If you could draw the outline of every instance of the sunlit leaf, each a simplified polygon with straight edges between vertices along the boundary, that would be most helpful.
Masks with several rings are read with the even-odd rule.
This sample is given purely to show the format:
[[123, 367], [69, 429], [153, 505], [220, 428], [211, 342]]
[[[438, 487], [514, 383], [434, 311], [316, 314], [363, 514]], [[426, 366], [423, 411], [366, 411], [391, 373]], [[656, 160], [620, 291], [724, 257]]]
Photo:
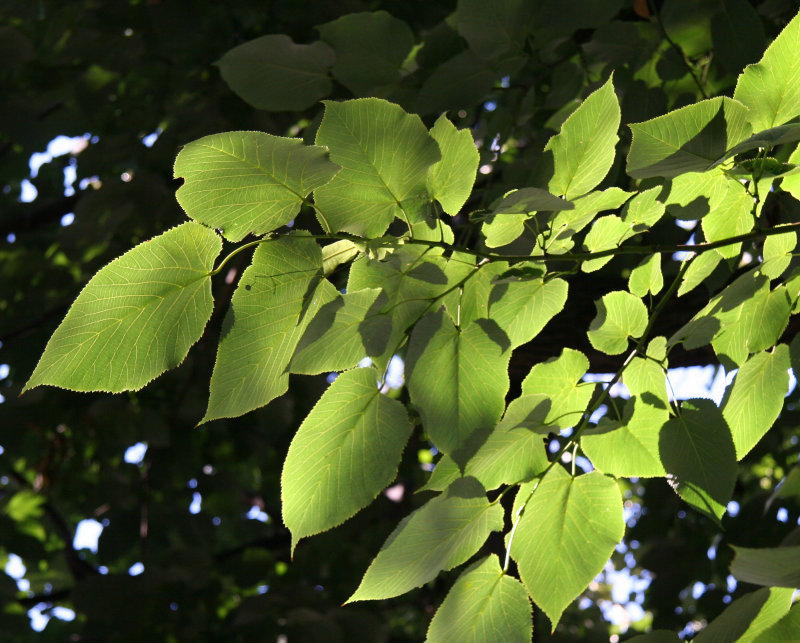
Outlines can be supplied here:
[[330, 147], [332, 160], [343, 168], [333, 180], [315, 191], [315, 201], [318, 207], [317, 214], [323, 227], [329, 231], [345, 231], [369, 237], [380, 236], [396, 216], [410, 224], [415, 222], [411, 208], [406, 201], [428, 201], [426, 185], [428, 168], [441, 158], [438, 146], [418, 116], [408, 114], [398, 106], [378, 98], [364, 98], [339, 103], [325, 102], [325, 114], [317, 133], [316, 144]]
[[655, 295], [660, 292], [664, 284], [661, 269], [661, 255], [656, 253], [641, 261], [631, 272], [628, 283], [630, 292], [638, 297], [643, 297], [648, 293]]
[[608, 354], [614, 355], [624, 352], [628, 345], [629, 338], [639, 337], [644, 331], [647, 325], [647, 310], [640, 299], [625, 291], [614, 291], [603, 296], [600, 300], [595, 302], [597, 313], [589, 328], [588, 335], [590, 342], [596, 349]]
[[264, 133], [239, 131], [211, 135], [189, 143], [178, 154], [174, 169], [175, 177], [186, 179], [175, 195], [190, 218], [220, 230], [229, 241], [239, 241], [251, 233], [257, 235], [272, 231], [289, 222], [299, 211], [304, 198], [313, 190], [326, 183], [338, 172], [338, 167], [329, 161], [327, 151], [321, 147], [304, 145], [300, 139], [283, 138]]
[[612, 77], [603, 86], [591, 94], [567, 119], [562, 126], [560, 133], [550, 139], [545, 149], [553, 152], [555, 172], [549, 184], [549, 189], [552, 193], [565, 196], [568, 200], [580, 196], [597, 186], [608, 172], [614, 160], [616, 143], [618, 139], [617, 132], [621, 118], [618, 100], [614, 92]]
[[49, 341], [41, 358], [23, 391], [42, 385], [52, 385], [79, 391], [100, 391], [115, 392], [140, 389], [163, 372], [179, 365], [201, 335], [213, 309], [210, 272], [221, 249], [221, 239], [212, 230], [195, 223], [187, 222], [135, 247], [100, 270], [86, 285]]
[[[739, 643], [749, 643], [781, 619], [791, 608], [793, 590], [773, 587], [760, 589], [741, 597], [734, 601], [693, 639], [693, 643], [714, 643], [718, 641], [735, 641]], [[780, 639], [768, 639], [777, 643]]]
[[[578, 596], [602, 569], [624, 534], [621, 495], [617, 484], [613, 479], [596, 472], [573, 478], [557, 465], [541, 480], [527, 504], [511, 544], [511, 555], [517, 563], [521, 579], [534, 601], [549, 617], [554, 629], [567, 605]], [[519, 496], [527, 496], [531, 490], [527, 484], [520, 489]]]
[[773, 643], [776, 641], [796, 643], [800, 638], [800, 604], [795, 603], [786, 615], [767, 629], [759, 633], [754, 640], [755, 643]]
[[645, 122], [630, 124], [633, 138], [627, 160], [627, 171], [632, 178], [663, 177], [672, 177], [689, 172], [705, 172], [725, 158], [727, 151], [751, 135], [751, 128], [747, 120], [748, 110], [743, 104], [725, 97], [716, 97], [683, 107]]
[[482, 486], [474, 478], [462, 478], [452, 483], [446, 492], [434, 498], [402, 520], [386, 541], [366, 572], [358, 588], [347, 602], [382, 599], [400, 595], [435, 578], [440, 571], [451, 569], [467, 560], [485, 541], [491, 532], [502, 528], [503, 508], [498, 504], [490, 504]]
[[468, 438], [478, 429], [489, 429], [498, 421], [503, 411], [505, 394], [509, 385], [507, 368], [510, 355], [508, 338], [496, 323], [489, 320], [476, 320], [461, 328], [456, 327], [444, 313], [440, 311], [428, 315], [417, 323], [412, 333], [407, 353], [406, 374], [411, 401], [419, 410], [426, 431], [437, 448], [455, 459], [460, 464], [465, 464], [465, 457], [457, 451], [467, 445]]
[[740, 76], [733, 97], [743, 103], [749, 108], [748, 119], [755, 131], [764, 130], [787, 122], [800, 114], [800, 85], [796, 82], [800, 71], [800, 51], [797, 46], [800, 36], [800, 14], [787, 25], [770, 45], [759, 62], [753, 65], [748, 65]]
[[441, 204], [444, 211], [453, 216], [457, 214], [471, 194], [479, 162], [479, 154], [469, 128], [458, 130], [448, 119], [445, 114], [438, 118], [430, 132], [438, 144], [442, 158], [428, 169], [427, 181], [429, 193]]
[[594, 385], [581, 382], [589, 367], [588, 359], [579, 351], [565, 347], [559, 356], [534, 366], [522, 382], [522, 396], [542, 396], [549, 400], [545, 424], [557, 426], [562, 429], [576, 425], [586, 409], [594, 391]]
[[381, 394], [377, 385], [379, 374], [374, 368], [359, 368], [339, 375], [304, 420], [294, 437], [288, 451], [281, 478], [283, 521], [292, 533], [292, 550], [300, 539], [337, 526], [367, 505], [394, 479], [402, 452], [412, 429], [402, 404]]
[[339, 295], [324, 305], [306, 327], [289, 366], [292, 373], [315, 374], [352, 368], [365, 357], [382, 353], [389, 335], [390, 320], [380, 313], [387, 300], [380, 289], [374, 288]]
[[304, 330], [321, 306], [337, 295], [335, 289], [330, 283], [320, 280], [322, 260], [319, 248], [314, 239], [285, 237], [260, 245], [255, 252], [251, 266], [243, 273], [233, 297], [221, 338], [211, 383], [208, 409], [203, 421], [224, 417], [235, 417], [266, 404], [287, 391], [289, 380], [287, 365]]
[[724, 417], [730, 426], [736, 450], [737, 459], [742, 459], [771, 427], [783, 406], [783, 399], [788, 389], [789, 381], [788, 370], [790, 366], [789, 348], [784, 344], [780, 344], [771, 352], [763, 352], [755, 354], [740, 368], [732, 385], [728, 391], [722, 407]]
[[529, 643], [532, 635], [531, 605], [526, 591], [520, 582], [504, 573], [500, 567], [498, 558], [493, 554], [473, 565], [460, 575], [431, 621], [426, 640], [431, 643], [457, 641], [465, 643], [492, 643], [496, 641], [511, 643]]

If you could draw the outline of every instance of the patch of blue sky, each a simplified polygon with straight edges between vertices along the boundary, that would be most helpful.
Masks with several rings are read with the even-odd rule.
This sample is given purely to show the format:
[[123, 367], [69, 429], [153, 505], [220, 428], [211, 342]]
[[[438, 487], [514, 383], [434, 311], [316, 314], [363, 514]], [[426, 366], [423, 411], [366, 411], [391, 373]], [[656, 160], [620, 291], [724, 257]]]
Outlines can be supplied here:
[[147, 443], [143, 442], [139, 442], [127, 448], [124, 454], [124, 462], [131, 464], [140, 465], [145, 457], [148, 447]]
[[73, 546], [75, 550], [87, 549], [94, 553], [98, 552], [98, 542], [104, 526], [99, 522], [93, 519], [84, 519], [78, 523], [73, 541]]

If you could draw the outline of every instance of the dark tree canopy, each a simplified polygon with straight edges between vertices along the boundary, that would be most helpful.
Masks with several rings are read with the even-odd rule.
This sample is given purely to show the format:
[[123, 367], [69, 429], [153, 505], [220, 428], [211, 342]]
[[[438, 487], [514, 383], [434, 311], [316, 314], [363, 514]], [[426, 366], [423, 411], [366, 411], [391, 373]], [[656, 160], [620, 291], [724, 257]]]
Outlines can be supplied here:
[[[800, 224], [800, 16], [792, 0], [455, 0], [443, 2], [133, 0], [0, 2], [0, 564], [1, 637], [10, 641], [573, 641], [759, 640], [784, 641], [800, 627], [792, 590], [800, 585], [800, 443], [797, 432], [800, 285], [796, 229]], [[726, 380], [723, 399], [675, 400], [676, 367], [704, 367]], [[79, 523], [90, 519], [103, 527], [95, 552], [74, 543]], [[71, 137], [70, 151], [32, 163], [56, 137]], [[52, 617], [41, 632], [31, 629], [30, 608]]]

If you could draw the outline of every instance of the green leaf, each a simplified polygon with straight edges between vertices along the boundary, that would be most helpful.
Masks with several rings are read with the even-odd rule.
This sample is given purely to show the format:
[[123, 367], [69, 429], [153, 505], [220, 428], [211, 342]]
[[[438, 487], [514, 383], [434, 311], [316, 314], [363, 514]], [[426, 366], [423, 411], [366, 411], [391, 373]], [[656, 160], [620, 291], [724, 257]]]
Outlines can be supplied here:
[[789, 350], [785, 344], [778, 344], [772, 353], [764, 352], [755, 354], [749, 358], [739, 370], [733, 383], [726, 394], [722, 407], [723, 416], [730, 426], [738, 460], [742, 459], [759, 441], [770, 428], [778, 416], [783, 406], [783, 399], [788, 390], [790, 361]]
[[260, 37], [242, 44], [229, 51], [216, 63], [224, 80], [234, 92], [251, 105], [259, 109], [273, 111], [304, 110], [329, 94], [332, 88], [329, 72], [336, 58], [334, 51], [323, 42], [315, 42], [309, 45], [298, 45], [284, 34], [273, 34]]
[[[755, 643], [773, 643], [777, 642], [786, 643], [797, 643], [800, 639], [800, 605], [795, 604], [783, 618], [773, 625], [764, 631], [759, 633], [754, 640]], [[778, 591], [773, 589], [772, 591]]]
[[[721, 241], [751, 231], [754, 224], [752, 213], [753, 198], [738, 182], [726, 178], [726, 185], [715, 196], [710, 213], [702, 219], [701, 225], [706, 241], [711, 242]], [[737, 257], [742, 245], [737, 243], [715, 249], [719, 254], [726, 258]]]
[[[663, 367], [651, 359], [635, 357], [624, 372], [623, 380], [631, 394], [631, 399], [626, 402], [621, 423], [603, 417], [597, 427], [586, 431], [581, 439], [581, 445], [594, 466], [602, 472], [620, 477], [653, 477], [666, 475], [659, 449], [659, 438], [662, 428], [669, 419], [669, 405], [666, 388], [666, 378]], [[647, 354], [653, 358], [652, 342]]]
[[565, 347], [558, 358], [554, 358], [534, 366], [522, 382], [522, 396], [541, 395], [551, 400], [544, 424], [556, 426], [563, 429], [576, 425], [586, 409], [593, 394], [594, 385], [581, 382], [589, 367], [589, 361], [582, 352]]
[[[797, 174], [783, 178], [780, 184], [781, 189], [793, 195], [796, 199], [800, 200], [800, 175]], [[800, 164], [800, 146], [799, 144], [789, 158], [787, 162], [794, 164]], [[800, 123], [796, 126], [800, 131]]]
[[[449, 288], [453, 286], [463, 275], [455, 275], [449, 265], [458, 258], [445, 259], [440, 249], [408, 244], [401, 247], [381, 260], [365, 257], [354, 263], [350, 271], [347, 290], [351, 292], [369, 288], [382, 288], [386, 298], [379, 313], [384, 316], [383, 325], [389, 327], [385, 340], [386, 348], [380, 355], [371, 355], [376, 364], [383, 368], [388, 363], [406, 331], [430, 308], [430, 304]], [[373, 323], [380, 326], [381, 320], [376, 318]], [[468, 266], [469, 273], [475, 266]]]
[[790, 230], [786, 232], [788, 233], [769, 236], [765, 239], [762, 251], [763, 262], [761, 268], [761, 273], [772, 279], [779, 278], [790, 265], [792, 258], [792, 253], [796, 248], [798, 240], [796, 232]]
[[482, 486], [474, 478], [461, 478], [452, 483], [446, 492], [434, 498], [402, 520], [383, 545], [380, 551], [367, 570], [358, 588], [346, 602], [383, 599], [397, 596], [432, 580], [442, 571], [451, 569], [463, 563], [477, 551], [492, 531], [500, 530], [503, 525], [503, 508], [498, 504], [490, 504]]
[[356, 95], [366, 95], [379, 86], [394, 83], [399, 79], [399, 70], [414, 44], [414, 36], [407, 24], [384, 11], [347, 14], [316, 28], [323, 40], [335, 49], [335, 63], [332, 70], [335, 78]]
[[572, 237], [580, 231], [594, 219], [599, 212], [606, 210], [613, 210], [620, 207], [633, 195], [618, 188], [614, 187], [602, 191], [592, 192], [574, 200], [574, 210], [558, 212], [550, 223], [550, 230], [540, 236], [539, 244], [545, 247], [550, 254], [558, 254], [570, 250], [573, 246]]
[[769, 291], [768, 282], [764, 281], [762, 286], [747, 300], [731, 314], [725, 316], [724, 320], [719, 316], [721, 327], [712, 340], [712, 346], [722, 363], [728, 365], [732, 364], [741, 365], [751, 353], [771, 348], [778, 340], [788, 323], [793, 303], [792, 299], [784, 285], [773, 291]]
[[568, 288], [567, 282], [557, 278], [546, 281], [540, 278], [529, 279], [511, 278], [493, 285], [489, 298], [489, 315], [505, 332], [511, 343], [511, 347], [515, 348], [532, 340], [556, 314], [562, 310], [567, 300]]
[[708, 276], [712, 273], [722, 260], [722, 256], [714, 250], [697, 255], [691, 259], [691, 263], [685, 272], [676, 295], [679, 297], [691, 291], [705, 281]]
[[307, 326], [289, 366], [291, 373], [312, 374], [344, 370], [354, 367], [365, 357], [382, 354], [390, 332], [390, 320], [380, 312], [386, 304], [386, 296], [379, 288], [373, 288], [340, 295], [323, 306]]
[[[557, 465], [541, 481], [528, 502], [511, 543], [511, 555], [517, 563], [521, 579], [534, 601], [547, 615], [554, 629], [563, 611], [586, 587], [601, 570], [624, 535], [622, 499], [617, 483], [612, 479], [596, 472], [573, 478]], [[520, 489], [519, 496], [527, 495], [531, 487], [527, 485]]]
[[160, 374], [179, 365], [202, 333], [213, 309], [210, 272], [221, 249], [221, 240], [212, 230], [192, 222], [187, 222], [133, 248], [101, 269], [86, 285], [49, 341], [41, 358], [23, 391], [42, 385], [51, 385], [78, 391], [96, 391], [117, 392], [140, 389]]
[[317, 134], [316, 144], [330, 147], [332, 160], [342, 166], [342, 170], [333, 180], [315, 191], [315, 200], [321, 225], [328, 231], [345, 231], [368, 237], [377, 237], [383, 234], [395, 217], [403, 218], [410, 226], [410, 207], [403, 202], [414, 200], [428, 201], [426, 186], [428, 168], [441, 158], [438, 147], [418, 116], [408, 114], [399, 106], [376, 97], [342, 102], [325, 101], [325, 114]]
[[[504, 484], [514, 484], [531, 479], [545, 470], [549, 463], [544, 446], [543, 437], [532, 432], [524, 424], [526, 417], [521, 422], [513, 424], [504, 420], [494, 428], [472, 458], [468, 461], [463, 475], [474, 477], [488, 490], [496, 489]], [[458, 465], [450, 457], [445, 455], [440, 459], [426, 485], [419, 490], [443, 490], [461, 475]], [[543, 396], [526, 396], [535, 397], [537, 402], [544, 400]], [[534, 425], [537, 420], [530, 418], [528, 423]], [[539, 423], [543, 418], [539, 414]]]
[[461, 574], [434, 615], [429, 628], [426, 641], [430, 643], [458, 641], [464, 643], [493, 643], [500, 640], [506, 643], [529, 643], [533, 633], [531, 607], [527, 592], [521, 583], [503, 572], [496, 555], [492, 554], [474, 564]]
[[738, 580], [759, 585], [793, 588], [800, 586], [800, 546], [794, 546], [771, 548], [749, 548], [732, 546], [735, 553], [735, 557], [731, 565], [731, 572]]
[[466, 40], [472, 50], [482, 59], [497, 59], [505, 56], [522, 54], [526, 38], [532, 29], [533, 10], [529, 3], [522, 0], [459, 0], [456, 11], [453, 17], [453, 22], [460, 35]]
[[[745, 595], [734, 601], [692, 640], [692, 643], [715, 643], [721, 641], [736, 641], [736, 643], [749, 643], [781, 619], [791, 608], [793, 589], [763, 588]], [[770, 639], [777, 643], [778, 639]]]
[[530, 218], [528, 214], [501, 214], [497, 215], [489, 215], [482, 225], [481, 230], [484, 235], [486, 246], [490, 248], [497, 248], [505, 246], [518, 239], [525, 231], [526, 223]]
[[591, 323], [588, 335], [590, 343], [598, 350], [611, 355], [623, 353], [628, 346], [628, 337], [636, 338], [640, 336], [646, 328], [648, 319], [646, 308], [640, 299], [625, 291], [613, 291], [605, 295], [595, 303], [597, 314]]
[[726, 152], [745, 139], [752, 133], [747, 120], [748, 109], [742, 104], [726, 97], [716, 97], [696, 103], [644, 122], [630, 124], [633, 138], [627, 160], [627, 172], [632, 178], [665, 177], [674, 177], [687, 172], [705, 172], [726, 158]]
[[407, 354], [406, 370], [407, 384], [412, 402], [419, 410], [425, 430], [439, 450], [451, 456], [461, 465], [466, 464], [466, 455], [457, 451], [467, 445], [467, 440], [476, 430], [493, 428], [503, 412], [505, 395], [509, 385], [507, 368], [510, 355], [509, 340], [498, 326], [489, 320], [475, 320], [461, 328], [456, 327], [447, 315], [441, 311], [424, 316], [416, 325], [411, 336]]
[[203, 422], [223, 417], [236, 417], [266, 404], [287, 391], [289, 380], [287, 367], [303, 331], [322, 305], [336, 297], [335, 288], [328, 282], [320, 279], [322, 260], [319, 247], [313, 239], [298, 237], [284, 237], [260, 245], [256, 250], [250, 267], [243, 273], [227, 314], [210, 386], [210, 400]]
[[[789, 123], [757, 132], [737, 145], [733, 148], [727, 151], [726, 157], [730, 157], [741, 154], [748, 151], [760, 148], [766, 148], [771, 149], [779, 145], [800, 140], [800, 123]], [[789, 158], [788, 163], [793, 164], [797, 164], [797, 158]]]
[[789, 315], [796, 298], [785, 284], [772, 291], [769, 290], [769, 279], [757, 269], [752, 269], [739, 277], [711, 300], [693, 319], [676, 332], [670, 340], [671, 345], [682, 341], [687, 349], [697, 348], [711, 342], [720, 360], [730, 369], [735, 368], [746, 360], [750, 353], [772, 347], [777, 341], [788, 323]]
[[[596, 220], [585, 237], [584, 244], [588, 252], [596, 252], [618, 247], [634, 234], [631, 227], [616, 215], [606, 215]], [[613, 256], [608, 256], [584, 261], [581, 265], [582, 272], [593, 272], [600, 269], [611, 260]]]
[[491, 205], [491, 213], [499, 214], [531, 213], [542, 210], [551, 211], [571, 210], [575, 207], [572, 202], [554, 195], [547, 191], [538, 188], [528, 187], [510, 191]]
[[250, 233], [258, 235], [274, 230], [287, 223], [298, 213], [304, 199], [311, 191], [328, 182], [338, 171], [338, 167], [329, 161], [326, 149], [316, 146], [307, 146], [299, 139], [289, 139], [258, 132], [239, 131], [211, 135], [189, 143], [178, 154], [174, 169], [175, 177], [186, 179], [176, 194], [179, 203], [192, 219], [220, 230], [227, 240], [238, 242]]
[[756, 64], [747, 66], [739, 77], [733, 98], [740, 101], [749, 108], [748, 119], [755, 131], [767, 129], [786, 123], [800, 114], [800, 86], [797, 82], [797, 78], [800, 73], [800, 51], [796, 45], [800, 40], [800, 15], [796, 15], [769, 46], [760, 61]]
[[604, 85], [590, 95], [567, 119], [562, 125], [560, 133], [550, 139], [545, 148], [553, 153], [555, 172], [549, 183], [549, 189], [553, 194], [563, 195], [568, 199], [583, 195], [595, 187], [607, 174], [614, 160], [616, 143], [618, 139], [617, 133], [621, 118], [618, 100], [614, 92], [613, 81], [611, 76]]
[[648, 293], [655, 295], [662, 290], [664, 284], [661, 269], [661, 254], [655, 253], [644, 259], [631, 272], [628, 282], [629, 291], [634, 295], [638, 297], [643, 297]]
[[602, 418], [597, 427], [585, 431], [581, 439], [581, 446], [595, 468], [601, 472], [619, 477], [658, 477], [666, 474], [659, 452], [659, 436], [662, 428], [668, 419], [668, 412], [665, 408], [649, 402], [647, 396], [635, 396], [626, 402], [621, 422]]
[[455, 216], [460, 211], [472, 191], [479, 162], [479, 154], [469, 128], [458, 130], [443, 113], [429, 132], [439, 145], [441, 159], [428, 169], [427, 179], [428, 193], [439, 202], [446, 213]]
[[322, 258], [323, 274], [327, 276], [331, 275], [336, 268], [356, 258], [359, 252], [359, 248], [351, 241], [344, 239], [328, 244], [322, 248]]
[[281, 476], [283, 519], [292, 536], [292, 551], [302, 538], [324, 531], [340, 524], [366, 506], [394, 479], [403, 449], [413, 429], [402, 404], [381, 394], [377, 386], [379, 375], [374, 368], [360, 368], [340, 374], [326, 391], [302, 423], [290, 445]]
[[526, 481], [543, 472], [549, 464], [545, 450], [543, 436], [538, 435], [524, 427], [519, 423], [511, 427], [503, 421], [492, 431], [465, 467], [464, 475], [474, 477], [480, 481], [487, 490], [495, 489], [504, 484], [514, 484]]
[[721, 518], [732, 495], [737, 475], [736, 453], [730, 430], [718, 407], [710, 400], [699, 399], [684, 402], [679, 415], [669, 420], [660, 431], [659, 447], [661, 460], [666, 470], [669, 483], [685, 501], [699, 511], [717, 521]]
[[[553, 422], [547, 423], [548, 416], [555, 418], [561, 414], [562, 409], [554, 409], [550, 400], [547, 396], [538, 394], [523, 394], [509, 404], [501, 422], [497, 426], [495, 430], [511, 434], [539, 433], [545, 435], [558, 429]], [[562, 414], [558, 419], [564, 419]]]
[[665, 205], [659, 199], [662, 191], [662, 187], [655, 187], [641, 192], [637, 194], [625, 204], [622, 215], [622, 220], [631, 227], [634, 233], [645, 232], [659, 221], [665, 213]]

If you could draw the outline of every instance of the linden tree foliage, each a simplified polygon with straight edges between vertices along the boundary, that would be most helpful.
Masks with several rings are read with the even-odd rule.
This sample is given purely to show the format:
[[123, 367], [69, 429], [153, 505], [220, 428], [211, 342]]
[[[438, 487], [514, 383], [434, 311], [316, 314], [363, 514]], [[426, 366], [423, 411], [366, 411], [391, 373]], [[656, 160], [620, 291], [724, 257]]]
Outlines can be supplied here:
[[[280, 470], [280, 518], [290, 534], [284, 548], [300, 561], [322, 532], [344, 528], [408, 483], [402, 472], [424, 452], [437, 457], [429, 475], [417, 467], [413, 500], [365, 558], [351, 557], [361, 579], [335, 601], [361, 604], [444, 586], [427, 630], [427, 641], [526, 641], [555, 632], [576, 638], [576, 599], [598, 601], [596, 580], [637, 535], [633, 494], [656, 493], [635, 505], [660, 502], [711, 534], [703, 552], [720, 547], [732, 504], [753, 513], [800, 497], [797, 471], [765, 456], [791, 413], [790, 371], [800, 364], [800, 345], [794, 335], [800, 303], [800, 269], [796, 260], [800, 139], [800, 16], [790, 16], [765, 49], [764, 25], [773, 4], [704, 3], [689, 17], [679, 15], [679, 3], [596, 3], [574, 0], [556, 11], [546, 2], [462, 0], [438, 25], [419, 26], [383, 10], [325, 17], [303, 43], [288, 34], [263, 34], [229, 49], [216, 62], [224, 82], [243, 100], [263, 112], [307, 111], [281, 134], [235, 129], [185, 140], [173, 163], [177, 202], [190, 220], [136, 245], [95, 272], [58, 325], [22, 392], [48, 385], [76, 391], [135, 392], [212, 341], [217, 343], [198, 431], [292, 398], [299, 383], [323, 375], [278, 459], [263, 466]], [[799, 620], [789, 590], [800, 585], [796, 531], [782, 539], [725, 541], [729, 580], [704, 576], [696, 582], [746, 582], [763, 587], [717, 605], [696, 640], [773, 640]], [[673, 364], [720, 364], [728, 373], [720, 400], [675, 398]], [[676, 623], [647, 601], [651, 621], [676, 633], [639, 626], [640, 641], [678, 640]], [[42, 510], [29, 489], [6, 509], [19, 525], [35, 519]], [[771, 495], [737, 496], [747, 484], [756, 487], [779, 467], [787, 481]], [[340, 634], [348, 630], [334, 618], [302, 612], [291, 623], [321, 622]], [[726, 40], [752, 30], [760, 46], [739, 51]], [[661, 534], [648, 533], [647, 554], [655, 559]], [[611, 392], [624, 383], [627, 400]]]

